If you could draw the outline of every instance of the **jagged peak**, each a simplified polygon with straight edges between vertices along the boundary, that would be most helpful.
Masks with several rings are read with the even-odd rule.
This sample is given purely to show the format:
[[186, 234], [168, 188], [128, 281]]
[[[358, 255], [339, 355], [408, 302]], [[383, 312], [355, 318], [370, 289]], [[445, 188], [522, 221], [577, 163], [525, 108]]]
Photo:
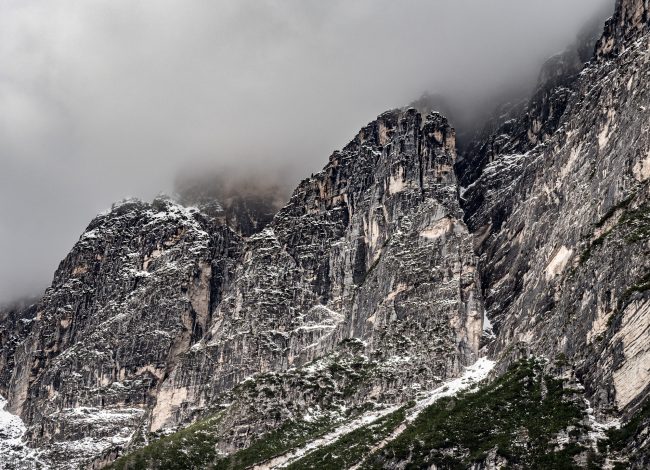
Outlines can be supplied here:
[[410, 103], [409, 107], [413, 107], [423, 116], [427, 116], [432, 112], [438, 112], [447, 118], [451, 122], [456, 122], [457, 120], [458, 109], [456, 108], [441, 94], [425, 92], [416, 100]]
[[614, 16], [607, 21], [604, 32], [596, 48], [596, 56], [600, 58], [616, 55], [624, 49], [626, 43], [637, 38], [641, 35], [646, 33], [650, 24], [650, 5], [647, 0], [617, 0]]
[[[404, 135], [422, 131], [426, 128], [432, 138], [435, 134], [436, 138], [430, 144], [435, 146], [444, 147], [446, 151], [452, 151], [455, 155], [455, 130], [450, 123], [448, 118], [443, 113], [433, 110], [427, 110], [426, 115], [412, 104], [411, 105], [386, 111], [362, 128], [352, 141], [343, 148], [343, 152], [356, 151], [360, 145], [374, 146], [380, 149]], [[330, 161], [335, 160], [341, 153], [337, 151], [332, 154]]]

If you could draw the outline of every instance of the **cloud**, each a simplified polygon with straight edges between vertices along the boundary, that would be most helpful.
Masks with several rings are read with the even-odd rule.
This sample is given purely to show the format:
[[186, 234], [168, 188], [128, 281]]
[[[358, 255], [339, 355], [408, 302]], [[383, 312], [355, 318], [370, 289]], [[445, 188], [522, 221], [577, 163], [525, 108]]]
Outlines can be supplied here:
[[263, 168], [292, 182], [322, 167], [331, 151], [344, 145], [359, 128], [382, 111], [408, 103], [425, 90], [441, 93], [470, 113], [482, 100], [512, 83], [531, 83], [543, 59], [569, 45], [584, 22], [604, 7], [614, 10], [611, 0], [352, 0], [13, 0], [0, 2], [0, 300], [27, 294], [48, 284], [55, 269], [94, 214], [127, 195], [149, 198], [161, 190], [170, 190], [177, 170], [203, 160], [241, 168]]

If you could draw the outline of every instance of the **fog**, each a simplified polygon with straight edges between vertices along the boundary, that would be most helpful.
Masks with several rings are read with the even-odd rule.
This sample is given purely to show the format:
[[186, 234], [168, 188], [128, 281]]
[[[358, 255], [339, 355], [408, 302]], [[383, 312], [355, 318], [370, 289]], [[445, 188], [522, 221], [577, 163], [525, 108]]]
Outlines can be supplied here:
[[150, 199], [161, 191], [170, 191], [177, 171], [199, 163], [229, 166], [241, 172], [257, 171], [291, 184], [323, 167], [332, 151], [345, 145], [360, 127], [385, 110], [407, 104], [426, 91], [441, 94], [467, 115], [475, 114], [492, 95], [533, 83], [544, 59], [571, 43], [583, 24], [600, 11], [613, 10], [613, 0], [86, 0], [1, 0], [0, 5], [0, 302], [36, 293], [48, 285], [57, 266], [95, 214], [128, 195]]

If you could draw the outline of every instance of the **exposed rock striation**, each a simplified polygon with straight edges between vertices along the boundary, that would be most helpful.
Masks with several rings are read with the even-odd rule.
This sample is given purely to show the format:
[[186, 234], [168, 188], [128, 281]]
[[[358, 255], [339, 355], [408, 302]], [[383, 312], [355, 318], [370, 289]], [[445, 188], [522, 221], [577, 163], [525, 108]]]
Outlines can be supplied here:
[[[471, 241], [460, 211], [453, 168], [455, 155], [454, 132], [441, 115], [431, 114], [425, 122], [414, 109], [387, 112], [361, 131], [347, 147], [333, 155], [323, 171], [301, 183], [287, 204], [263, 231], [247, 239], [242, 264], [238, 266], [233, 286], [215, 310], [211, 329], [182, 359], [163, 384], [160, 392], [171, 398], [154, 410], [153, 429], [183, 421], [187, 408], [210, 405], [216, 397], [253, 373], [282, 370], [303, 364], [335, 350], [340, 342], [351, 337], [365, 341], [367, 354], [404, 364], [390, 381], [366, 386], [375, 395], [390, 395], [394, 401], [412, 392], [403, 387], [417, 382], [425, 388], [476, 360], [482, 325], [482, 314]], [[431, 333], [423, 338], [421, 330]]]
[[180, 355], [204, 334], [210, 324], [211, 302], [217, 302], [230, 277], [239, 253], [239, 237], [226, 227], [216, 226], [198, 211], [184, 208], [166, 199], [157, 199], [152, 205], [132, 200], [116, 204], [109, 213], [101, 215], [94, 220], [56, 272], [52, 286], [31, 311], [35, 311], [28, 336], [15, 350], [15, 365], [8, 388], [9, 410], [22, 416], [28, 425], [28, 434], [32, 445], [55, 444], [63, 448], [62, 455], [72, 454], [77, 447], [83, 452], [88, 447], [74, 442], [90, 437], [100, 441], [89, 453], [101, 452], [120, 439], [122, 444], [130, 438], [130, 428], [136, 425], [155, 402], [158, 386]]
[[9, 392], [9, 385], [15, 366], [15, 359], [16, 349], [23, 342], [30, 332], [36, 312], [35, 304], [29, 300], [25, 300], [2, 306], [0, 306], [0, 396], [7, 396]]
[[606, 23], [604, 33], [598, 43], [596, 50], [596, 55], [600, 58], [609, 58], [618, 56], [622, 52], [635, 40], [643, 36], [647, 33], [648, 24], [650, 20], [650, 6], [646, 0], [617, 0], [616, 10], [614, 16]]

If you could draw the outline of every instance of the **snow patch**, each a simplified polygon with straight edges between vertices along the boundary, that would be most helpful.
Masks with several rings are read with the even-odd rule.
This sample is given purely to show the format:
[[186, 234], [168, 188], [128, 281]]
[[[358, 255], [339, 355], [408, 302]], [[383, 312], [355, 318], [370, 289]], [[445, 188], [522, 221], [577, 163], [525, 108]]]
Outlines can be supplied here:
[[598, 441], [607, 439], [606, 431], [614, 428], [618, 429], [621, 425], [620, 420], [614, 419], [607, 422], [598, 422], [596, 419], [593, 408], [588, 400], [584, 399], [586, 406], [587, 424], [590, 429], [588, 436], [594, 450], [597, 450], [597, 445]]
[[487, 314], [487, 310], [483, 310], [483, 335], [489, 339], [493, 339], [497, 337], [496, 336], [494, 332], [493, 325]]
[[51, 468], [39, 458], [39, 452], [31, 448], [24, 442], [23, 437], [26, 431], [26, 427], [20, 418], [6, 411], [7, 401], [4, 397], [0, 396], [0, 469], [9, 469], [24, 470], [36, 468], [40, 468], [46, 470]]
[[397, 410], [399, 406], [392, 406], [375, 411], [369, 412], [349, 423], [344, 424], [333, 431], [321, 437], [309, 442], [304, 446], [274, 458], [262, 464], [251, 467], [256, 470], [268, 470], [278, 468], [284, 468], [294, 462], [318, 449], [326, 446], [334, 442], [339, 438], [361, 427], [368, 425], [385, 416]]
[[420, 412], [440, 399], [445, 397], [454, 396], [461, 392], [466, 390], [477, 384], [487, 378], [489, 374], [495, 366], [495, 362], [486, 358], [481, 358], [475, 363], [466, 369], [462, 376], [445, 384], [434, 390], [425, 398], [419, 401], [408, 416], [407, 421], [413, 421], [420, 413]]

